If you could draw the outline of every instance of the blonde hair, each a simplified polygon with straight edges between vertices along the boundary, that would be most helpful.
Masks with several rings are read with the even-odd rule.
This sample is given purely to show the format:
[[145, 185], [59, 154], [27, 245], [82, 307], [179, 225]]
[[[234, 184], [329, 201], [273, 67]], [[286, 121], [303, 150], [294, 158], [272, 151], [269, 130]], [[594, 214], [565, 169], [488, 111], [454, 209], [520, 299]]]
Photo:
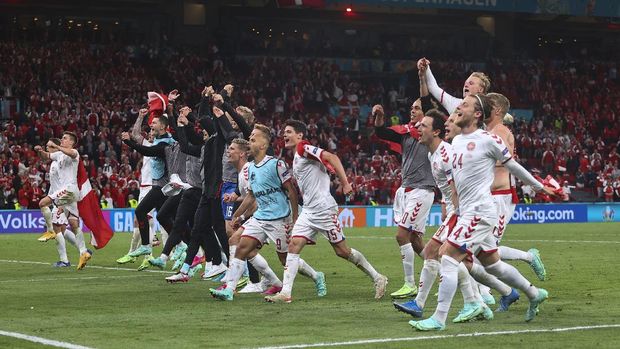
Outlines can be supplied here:
[[493, 106], [493, 107], [498, 108], [501, 112], [503, 114], [507, 113], [510, 108], [510, 103], [507, 97], [499, 93], [488, 93], [487, 95], [490, 99]]
[[482, 83], [482, 87], [483, 89], [482, 93], [486, 93], [490, 90], [491, 84], [490, 78], [484, 73], [482, 72], [474, 72], [470, 75], [473, 77], [476, 77], [480, 79]]
[[231, 141], [231, 144], [235, 144], [239, 146], [240, 150], [243, 152], [248, 152], [249, 150], [249, 143], [247, 140], [240, 138], [236, 138]]
[[237, 109], [238, 113], [243, 117], [245, 121], [248, 125], [252, 125], [254, 122], [254, 115], [251, 109], [245, 106], [239, 106]]
[[255, 130], [258, 130], [263, 133], [268, 143], [272, 142], [271, 141], [272, 136], [271, 133], [271, 129], [267, 126], [263, 124], [255, 124], [254, 127]]

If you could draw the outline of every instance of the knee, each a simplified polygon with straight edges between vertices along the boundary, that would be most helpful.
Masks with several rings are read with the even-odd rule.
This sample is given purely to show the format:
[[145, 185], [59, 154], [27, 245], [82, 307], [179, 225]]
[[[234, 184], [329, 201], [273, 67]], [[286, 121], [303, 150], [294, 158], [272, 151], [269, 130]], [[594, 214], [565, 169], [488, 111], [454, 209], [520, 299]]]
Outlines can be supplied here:
[[351, 254], [351, 249], [339, 247], [335, 249], [335, 252], [337, 256], [344, 259], [348, 259], [349, 258]]
[[397, 242], [398, 242], [399, 246], [402, 246], [407, 244], [410, 243], [409, 233], [407, 232], [405, 232], [399, 228], [399, 230], [396, 235], [395, 237]]

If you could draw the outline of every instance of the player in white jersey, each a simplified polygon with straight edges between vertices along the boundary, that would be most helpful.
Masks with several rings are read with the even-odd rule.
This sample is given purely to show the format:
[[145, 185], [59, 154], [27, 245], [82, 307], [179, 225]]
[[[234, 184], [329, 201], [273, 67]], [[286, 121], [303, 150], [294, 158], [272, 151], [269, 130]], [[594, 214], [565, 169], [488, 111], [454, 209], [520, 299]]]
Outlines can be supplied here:
[[320, 148], [311, 145], [303, 139], [308, 129], [305, 124], [296, 120], [287, 120], [284, 135], [285, 148], [294, 150], [293, 173], [298, 183], [304, 202], [302, 212], [294, 225], [289, 244], [289, 251], [286, 261], [283, 288], [278, 294], [264, 298], [270, 302], [281, 302], [290, 303], [293, 284], [300, 265], [300, 252], [306, 244], [314, 244], [317, 233], [323, 235], [330, 243], [338, 256], [352, 263], [374, 280], [375, 299], [381, 299], [384, 295], [388, 279], [377, 271], [360, 252], [347, 246], [338, 218], [338, 208], [336, 202], [330, 193], [330, 177], [328, 173], [328, 169], [335, 171], [343, 186], [343, 192], [346, 196], [352, 192], [352, 188], [348, 181], [343, 167], [338, 157]]
[[[150, 190], [152, 186], [152, 180], [151, 171], [152, 167], [151, 163], [152, 159], [151, 157], [143, 156], [142, 161], [142, 165], [140, 171], [140, 189], [138, 203], [140, 203]], [[139, 110], [139, 114], [132, 128], [131, 136], [134, 141], [144, 146], [153, 146], [152, 142], [154, 135], [150, 129], [146, 137], [142, 137], [142, 125], [144, 117], [148, 114], [148, 109], [144, 108]], [[132, 237], [128, 253], [115, 261], [120, 264], [133, 263], [138, 258], [136, 257], [129, 256], [130, 253], [140, 246], [141, 239], [137, 219], [134, 215], [134, 227]], [[149, 213], [148, 218], [150, 233], [150, 240], [155, 241], [155, 225], [153, 217], [154, 209]], [[144, 259], [148, 261], [148, 256]]]
[[[515, 186], [514, 179], [501, 163], [497, 163], [495, 169], [495, 175], [491, 190], [498, 209], [498, 228], [496, 236], [500, 242], [503, 237], [505, 230], [513, 215], [518, 199]], [[490, 117], [485, 120], [486, 127], [489, 133], [495, 134], [501, 138], [507, 146], [511, 154], [515, 154], [514, 143], [514, 137], [511, 131], [504, 124], [504, 119], [510, 107], [509, 100], [501, 94], [497, 93], [486, 94], [490, 99], [493, 106]], [[499, 254], [503, 260], [519, 260], [527, 262], [541, 281], [546, 279], [546, 270], [541, 258], [538, 250], [534, 248], [527, 251], [523, 251], [503, 245], [499, 247]]]
[[442, 278], [439, 288], [438, 308], [430, 318], [420, 321], [410, 321], [411, 326], [423, 331], [443, 329], [457, 285], [458, 264], [469, 256], [476, 256], [488, 272], [510, 285], [523, 291], [530, 300], [530, 305], [526, 313], [525, 320], [530, 322], [536, 315], [539, 305], [549, 297], [547, 291], [535, 287], [513, 267], [501, 261], [497, 252], [497, 240], [493, 233], [497, 226], [497, 210], [491, 194], [489, 184], [493, 182], [495, 161], [500, 160], [510, 172], [536, 190], [554, 195], [553, 189], [545, 187], [514, 160], [501, 138], [481, 130], [482, 122], [490, 112], [489, 99], [483, 95], [466, 97], [457, 109], [456, 125], [460, 127], [462, 133], [453, 139], [453, 156], [451, 161], [454, 182], [459, 196], [460, 215], [456, 225], [448, 239], [448, 244], [442, 254], [440, 271]]
[[92, 255], [91, 251], [87, 250], [84, 239], [83, 233], [79, 225], [80, 218], [77, 203], [79, 199], [79, 193], [77, 179], [77, 175], [79, 159], [79, 153], [74, 148], [77, 143], [77, 137], [74, 133], [65, 131], [62, 137], [59, 145], [52, 142], [47, 142], [47, 148], [50, 152], [43, 151], [41, 146], [35, 146], [35, 150], [42, 159], [52, 159], [52, 166], [57, 166], [54, 177], [50, 176], [50, 189], [55, 190], [41, 200], [39, 204], [46, 222], [47, 230], [53, 232], [52, 213], [49, 207], [53, 204], [63, 209], [63, 213], [67, 216], [71, 229], [75, 234], [78, 247], [80, 251], [80, 256], [77, 268], [79, 270], [83, 269]]
[[[417, 68], [424, 74], [428, 90], [434, 98], [438, 100], [449, 113], [453, 113], [463, 100], [463, 99], [451, 96], [438, 86], [437, 82], [430, 69], [430, 61], [424, 57], [417, 61]], [[472, 96], [480, 93], [484, 94], [488, 92], [490, 88], [490, 80], [487, 75], [481, 72], [473, 72], [464, 83], [463, 90], [463, 98], [470, 95]]]

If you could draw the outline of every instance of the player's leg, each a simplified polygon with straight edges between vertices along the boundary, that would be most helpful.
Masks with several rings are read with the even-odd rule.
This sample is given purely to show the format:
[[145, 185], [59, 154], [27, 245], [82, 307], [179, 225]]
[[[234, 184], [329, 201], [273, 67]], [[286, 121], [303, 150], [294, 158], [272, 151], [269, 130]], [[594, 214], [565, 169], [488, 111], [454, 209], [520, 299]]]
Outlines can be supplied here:
[[161, 191], [161, 187], [157, 186], [152, 186], [150, 190], [136, 208], [135, 215], [138, 221], [138, 227], [140, 232], [141, 242], [141, 246], [140, 246], [128, 255], [132, 257], [137, 257], [143, 255], [150, 255], [152, 251], [150, 236], [150, 229], [148, 221], [148, 213], [154, 208], [160, 206], [165, 197]]
[[219, 199], [212, 198], [208, 200], [208, 210], [209, 220], [211, 229], [207, 229], [206, 237], [206, 246], [204, 246], [206, 255], [212, 259], [212, 266], [208, 272], [205, 272], [204, 278], [214, 278], [227, 272], [228, 269], [222, 258], [222, 253], [230, 261], [229, 253], [228, 238], [226, 232], [224, 220], [221, 209], [221, 204]]
[[64, 232], [66, 224], [64, 225], [58, 224], [54, 224], [54, 232], [56, 233], [56, 237], [57, 251], [59, 255], [59, 261], [53, 264], [54, 267], [69, 267], [70, 265], [67, 255], [66, 248], [66, 242], [64, 236]]
[[51, 196], [47, 196], [40, 200], [39, 205], [40, 209], [45, 221], [46, 230], [38, 239], [38, 241], [45, 242], [49, 240], [54, 239], [56, 236], [53, 225], [53, 216], [52, 211], [50, 208], [53, 202]]

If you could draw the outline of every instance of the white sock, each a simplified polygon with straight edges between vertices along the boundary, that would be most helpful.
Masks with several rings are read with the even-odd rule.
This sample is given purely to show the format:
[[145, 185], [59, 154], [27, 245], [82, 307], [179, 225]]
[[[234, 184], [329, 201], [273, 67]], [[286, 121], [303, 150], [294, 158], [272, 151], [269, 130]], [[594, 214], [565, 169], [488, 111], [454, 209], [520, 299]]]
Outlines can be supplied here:
[[304, 260], [300, 258], [299, 261], [299, 267], [298, 272], [302, 275], [307, 277], [313, 280], [313, 281], [316, 280], [317, 276], [317, 272]]
[[85, 246], [84, 234], [81, 229], [78, 224], [78, 226], [75, 230], [75, 234], [77, 246], [79, 250], [80, 254], [87, 252], [86, 245]]
[[300, 258], [299, 254], [287, 253], [286, 265], [284, 269], [284, 276], [283, 285], [282, 289], [280, 293], [290, 297], [292, 290], [293, 284], [299, 268], [299, 264]]
[[234, 291], [236, 288], [236, 286], [243, 273], [245, 266], [245, 261], [236, 258], [232, 260], [230, 268], [228, 272], [230, 275], [229, 281], [226, 283], [227, 287], [232, 288]]
[[141, 242], [141, 238], [139, 228], [138, 229], [137, 227], [133, 229], [132, 240], [131, 240], [129, 252], [131, 252], [133, 251], [140, 246]]
[[367, 275], [375, 282], [380, 275], [371, 264], [370, 264], [362, 253], [352, 248], [351, 247], [351, 252], [347, 260], [354, 264], [357, 268], [361, 270]]
[[160, 227], [160, 233], [162, 242], [162, 246], [165, 246], [167, 240], [169, 235], [167, 231], [161, 226]]
[[511, 287], [507, 285], [503, 282], [493, 275], [489, 274], [482, 265], [473, 262], [470, 273], [475, 280], [480, 283], [488, 286], [497, 291], [500, 295], [505, 296], [511, 294]]
[[526, 278], [521, 275], [515, 267], [500, 260], [500, 261], [486, 267], [485, 268], [488, 272], [498, 277], [499, 279], [516, 288], [523, 291], [528, 297], [530, 299], [535, 298], [538, 294], [538, 289], [531, 284]]
[[473, 295], [476, 300], [477, 301], [484, 306], [485, 305], [486, 305], [483, 300], [479, 290], [478, 284], [471, 274], [467, 276], [470, 278], [470, 288]]
[[282, 286], [282, 282], [277, 276], [274, 271], [270, 268], [265, 258], [260, 255], [261, 254], [256, 254], [256, 256], [249, 260], [248, 260], [260, 274], [264, 276], [268, 280], [270, 285], [280, 287]]
[[163, 261], [166, 262], [169, 260], [169, 256], [162, 253], [159, 258]]
[[500, 246], [498, 250], [500, 256], [502, 260], [519, 260], [524, 261], [530, 263], [532, 262], [533, 257], [531, 253], [520, 250], [505, 246]]
[[491, 292], [491, 288], [488, 286], [482, 283], [477, 283], [477, 286], [481, 295], [485, 295], [488, 297], [492, 297]]
[[432, 316], [433, 318], [443, 324], [445, 324], [452, 300], [456, 292], [458, 283], [458, 268], [459, 262], [452, 258], [444, 254], [441, 259], [441, 267], [440, 269], [441, 281], [439, 285], [439, 289], [438, 304], [435, 312]]
[[428, 259], [424, 261], [423, 267], [420, 273], [419, 284], [419, 288], [418, 293], [416, 297], [416, 302], [420, 308], [424, 308], [427, 299], [441, 266], [439, 261], [432, 259]]
[[62, 233], [57, 233], [56, 236], [57, 249], [59, 256], [60, 261], [67, 263], [68, 261], [66, 250], [66, 244], [64, 236]]
[[402, 258], [402, 262], [404, 271], [404, 279], [406, 284], [412, 287], [415, 285], [414, 276], [414, 258], [415, 254], [411, 243], [410, 243], [400, 246], [400, 250]]
[[52, 213], [50, 208], [48, 207], [50, 206], [45, 206], [40, 209], [42, 213], [45, 220], [45, 223], [47, 231], [53, 232], [54, 231], [53, 227], [52, 218]]
[[235, 257], [237, 246], [235, 245], [229, 245], [229, 252], [230, 260], [234, 259]]
[[148, 218], [149, 230], [149, 244], [153, 244], [152, 243], [154, 240], [156, 234], [155, 230], [155, 226], [154, 219], [152, 218]]
[[202, 247], [199, 247], [199, 249], [196, 255], [196, 256], [201, 257], [205, 255], [205, 253]]
[[471, 286], [470, 279], [471, 277], [467, 268], [463, 263], [459, 263], [458, 268], [458, 286], [463, 296], [464, 303], [472, 303], [476, 301], [476, 298]]
[[63, 234], [66, 241], [67, 241], [72, 245], [77, 248], [77, 243], [75, 234], [71, 230], [67, 228], [64, 232]]

